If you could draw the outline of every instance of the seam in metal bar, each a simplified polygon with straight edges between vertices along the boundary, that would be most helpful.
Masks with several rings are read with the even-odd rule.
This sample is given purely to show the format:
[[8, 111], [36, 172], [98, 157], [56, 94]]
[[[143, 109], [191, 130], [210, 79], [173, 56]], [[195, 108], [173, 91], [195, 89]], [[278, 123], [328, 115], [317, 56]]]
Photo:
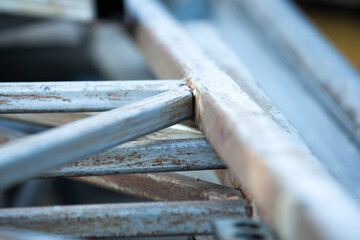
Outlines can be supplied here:
[[22, 229], [69, 236], [80, 237], [135, 237], [146, 236], [179, 235], [210, 234], [211, 230], [210, 222], [218, 219], [242, 217], [248, 217], [247, 207], [249, 206], [247, 200], [229, 200], [225, 201], [194, 201], [158, 203], [109, 204], [97, 205], [93, 205], [41, 207], [6, 209], [0, 209], [0, 225], [9, 229]]
[[8, 186], [34, 176], [45, 171], [84, 157], [116, 145], [164, 128], [193, 117], [193, 97], [192, 93], [186, 85], [178, 88], [114, 110], [106, 112], [53, 129], [18, 140], [4, 145], [0, 147], [0, 188], [4, 188]]
[[[215, 184], [210, 182], [199, 180], [190, 177], [175, 173], [153, 173], [151, 174], [139, 174], [119, 175], [70, 178], [73, 180], [79, 181], [101, 187], [113, 191], [123, 193], [142, 198], [155, 201], [171, 201], [194, 200], [228, 200], [245, 199], [245, 198], [241, 191], [226, 186]], [[249, 214], [250, 216], [252, 211], [249, 207]]]
[[0, 84], [0, 113], [18, 113], [41, 112], [77, 112], [105, 111], [120, 107], [179, 87], [184, 84], [184, 80], [142, 80], [138, 81], [107, 81], [85, 82], [44, 82], [22, 83], [4, 83]]
[[285, 239], [309, 239], [305, 237], [321, 239], [353, 239], [360, 234], [360, 229], [357, 225], [360, 221], [360, 210], [355, 203], [325, 169], [312, 163], [310, 155], [291, 143], [286, 136], [258, 105], [251, 101], [248, 95], [241, 90], [235, 82], [203, 54], [187, 35], [184, 30], [158, 2], [149, 0], [143, 1], [128, 1], [128, 7], [137, 22], [134, 33], [139, 44], [148, 59], [154, 59], [153, 52], [163, 57], [148, 62], [161, 77], [186, 77], [189, 81], [189, 85], [194, 89], [195, 101], [195, 118], [199, 127], [219, 155], [229, 166], [251, 194], [259, 207], [260, 214], [275, 227], [281, 237]]

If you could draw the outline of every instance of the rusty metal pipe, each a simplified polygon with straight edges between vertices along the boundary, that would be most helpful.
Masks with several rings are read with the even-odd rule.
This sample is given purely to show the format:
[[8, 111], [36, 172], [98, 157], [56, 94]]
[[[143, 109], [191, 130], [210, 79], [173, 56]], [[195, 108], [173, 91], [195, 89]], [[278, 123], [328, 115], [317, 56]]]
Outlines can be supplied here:
[[204, 139], [184, 139], [182, 140], [142, 141], [137, 141], [129, 142], [95, 155], [88, 157], [83, 160], [68, 164], [40, 174], [39, 177], [43, 178], [54, 177], [94, 176], [102, 175], [117, 174], [146, 173], [180, 171], [200, 170], [211, 169], [221, 169], [226, 167], [214, 151], [209, 143]]
[[92, 205], [41, 207], [6, 209], [0, 209], [0, 225], [10, 230], [15, 229], [20, 229], [36, 231], [54, 234], [85, 238], [92, 237], [135, 237], [146, 236], [207, 234], [211, 233], [210, 223], [218, 219], [244, 217], [249, 217], [249, 206], [247, 200], [229, 200], [225, 201], [195, 201], [156, 203], [111, 204]]

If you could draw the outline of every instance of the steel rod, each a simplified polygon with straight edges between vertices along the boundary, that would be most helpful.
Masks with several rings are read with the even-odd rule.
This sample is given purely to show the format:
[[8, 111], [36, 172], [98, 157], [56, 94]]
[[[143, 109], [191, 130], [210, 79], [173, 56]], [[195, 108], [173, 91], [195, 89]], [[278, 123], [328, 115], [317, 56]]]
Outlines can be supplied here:
[[15, 141], [6, 144], [0, 147], [0, 188], [4, 188], [45, 171], [76, 160], [125, 142], [183, 121], [193, 116], [193, 97], [191, 92], [187, 86], [181, 87], [111, 111], [103, 113], [56, 128]]
[[[222, 169], [226, 167], [214, 151], [209, 143], [203, 137], [197, 129], [182, 124], [178, 124], [159, 131], [158, 132], [141, 137], [137, 140], [122, 144], [106, 151], [87, 157], [83, 160], [72, 163], [42, 173], [37, 176], [41, 178], [60, 177], [93, 176], [117, 174], [144, 173], [184, 171], [212, 169]], [[0, 128], [0, 144], [26, 136], [26, 133], [11, 130], [6, 128]]]
[[119, 175], [71, 178], [71, 179], [98, 186], [113, 191], [127, 194], [146, 199], [156, 201], [171, 201], [194, 200], [228, 200], [245, 199], [241, 191], [221, 185], [216, 184], [175, 173], [154, 173], [150, 174], [141, 174]]
[[141, 81], [109, 81], [77, 82], [43, 82], [21, 83], [0, 83], [0, 113], [61, 112], [80, 112], [103, 111], [110, 110], [177, 88], [185, 83], [183, 80], [146, 80]]
[[[186, 125], [178, 124], [151, 134], [141, 137], [137, 140], [122, 144], [106, 151], [85, 158], [85, 159], [41, 173], [38, 178], [61, 177], [92, 176], [118, 174], [145, 173], [183, 171], [214, 169], [222, 169], [226, 167], [214, 151], [209, 143], [202, 136], [199, 131]], [[14, 131], [10, 129], [0, 127], [0, 144], [27, 136], [22, 132]]]
[[216, 151], [250, 193], [256, 202], [264, 218], [275, 227], [281, 237], [285, 239], [307, 239], [311, 238], [324, 239], [352, 239], [360, 234], [360, 229], [357, 225], [360, 221], [360, 210], [356, 204], [334, 180], [323, 167], [313, 164], [311, 156], [289, 141], [286, 136], [261, 108], [250, 99], [230, 77], [219, 69], [216, 64], [207, 58], [181, 27], [158, 2], [148, 0], [144, 1], [128, 1], [128, 9], [138, 23], [133, 30], [135, 37], [147, 58], [152, 60], [148, 62], [159, 76], [165, 78], [174, 77], [178, 78], [187, 77], [189, 86], [194, 89], [195, 103], [195, 117], [197, 124]]
[[4, 209], [0, 209], [0, 225], [10, 230], [15, 229], [22, 229], [54, 234], [85, 238], [92, 237], [135, 237], [146, 236], [179, 235], [206, 234], [211, 233], [211, 222], [218, 219], [241, 217], [248, 217], [248, 202], [245, 200], [229, 200], [225, 201], [196, 201], [157, 203], [110, 204], [96, 205], [92, 205], [41, 207], [26, 208]]
[[225, 168], [224, 164], [214, 151], [209, 143], [204, 139], [184, 139], [182, 140], [143, 141], [137, 141], [129, 142], [108, 150], [88, 157], [83, 160], [68, 164], [40, 174], [39, 177], [44, 178], [55, 177], [93, 176], [117, 174], [147, 173], [182, 171], [214, 169], [220, 169]]

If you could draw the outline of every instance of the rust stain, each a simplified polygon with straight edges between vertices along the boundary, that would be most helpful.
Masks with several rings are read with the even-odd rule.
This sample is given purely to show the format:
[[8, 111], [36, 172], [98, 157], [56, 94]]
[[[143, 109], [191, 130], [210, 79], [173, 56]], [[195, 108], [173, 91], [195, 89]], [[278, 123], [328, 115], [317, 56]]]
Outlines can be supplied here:
[[[122, 100], [123, 96], [120, 95], [116, 93], [108, 93], [106, 94], [108, 98], [108, 99], [114, 101], [118, 101]], [[124, 97], [125, 96], [130, 92], [128, 91], [124, 93]]]
[[[45, 96], [34, 94], [0, 94], [0, 97], [8, 98], [12, 98], [17, 100], [21, 100], [25, 98], [27, 98], [32, 100], [45, 101], [48, 99], [54, 99], [61, 100], [67, 102], [73, 102], [69, 99], [63, 98], [58, 96], [50, 95]], [[5, 101], [9, 101], [11, 100], [7, 100]]]
[[4, 100], [0, 100], [0, 104], [3, 105], [11, 105], [13, 104], [8, 104], [12, 102], [10, 100], [2, 99]]

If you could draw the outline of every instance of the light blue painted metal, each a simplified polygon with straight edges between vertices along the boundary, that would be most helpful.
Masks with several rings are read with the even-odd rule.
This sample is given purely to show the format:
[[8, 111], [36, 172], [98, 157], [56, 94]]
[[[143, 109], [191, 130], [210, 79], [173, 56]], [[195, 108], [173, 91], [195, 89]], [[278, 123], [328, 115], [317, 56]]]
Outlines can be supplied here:
[[186, 86], [182, 86], [177, 89], [163, 93], [123, 107], [75, 122], [3, 145], [0, 149], [0, 188], [4, 188], [8, 186], [60, 165], [68, 163], [105, 149], [175, 124], [192, 117], [193, 115], [193, 97], [190, 89]]
[[315, 97], [301, 84], [302, 80], [302, 76], [293, 68], [289, 68], [287, 63], [278, 52], [276, 48], [270, 47], [268, 39], [264, 37], [263, 33], [253, 26], [240, 6], [229, 0], [218, 2], [213, 22], [226, 41], [242, 61], [244, 65], [253, 76], [256, 79], [272, 101], [284, 114], [298, 131], [318, 159], [347, 190], [349, 194], [355, 197], [358, 202], [360, 202], [360, 185], [355, 183], [359, 182], [360, 171], [360, 167], [348, 167], [350, 166], [359, 166], [360, 152], [354, 141], [351, 140], [344, 130]]
[[77, 82], [50, 82], [14, 83], [0, 83], [0, 113], [17, 113], [40, 112], [80, 112], [103, 111], [110, 110], [177, 88], [185, 82], [182, 80], [141, 80], [139, 81], [109, 81]]
[[15, 229], [32, 229], [30, 230], [76, 237], [130, 237], [172, 235], [185, 235], [208, 234], [212, 233], [210, 223], [215, 220], [226, 218], [249, 217], [249, 205], [247, 200], [227, 200], [225, 201], [187, 201], [183, 202], [116, 204], [93, 205], [41, 207], [9, 209], [0, 209], [0, 225], [10, 230]]
[[135, 141], [126, 143], [101, 153], [88, 157], [83, 160], [66, 165], [46, 172], [39, 175], [41, 177], [60, 177], [100, 175], [121, 174], [145, 173], [198, 170], [213, 169], [220, 169], [226, 167], [214, 151], [209, 143], [204, 139], [183, 139], [181, 140]]

